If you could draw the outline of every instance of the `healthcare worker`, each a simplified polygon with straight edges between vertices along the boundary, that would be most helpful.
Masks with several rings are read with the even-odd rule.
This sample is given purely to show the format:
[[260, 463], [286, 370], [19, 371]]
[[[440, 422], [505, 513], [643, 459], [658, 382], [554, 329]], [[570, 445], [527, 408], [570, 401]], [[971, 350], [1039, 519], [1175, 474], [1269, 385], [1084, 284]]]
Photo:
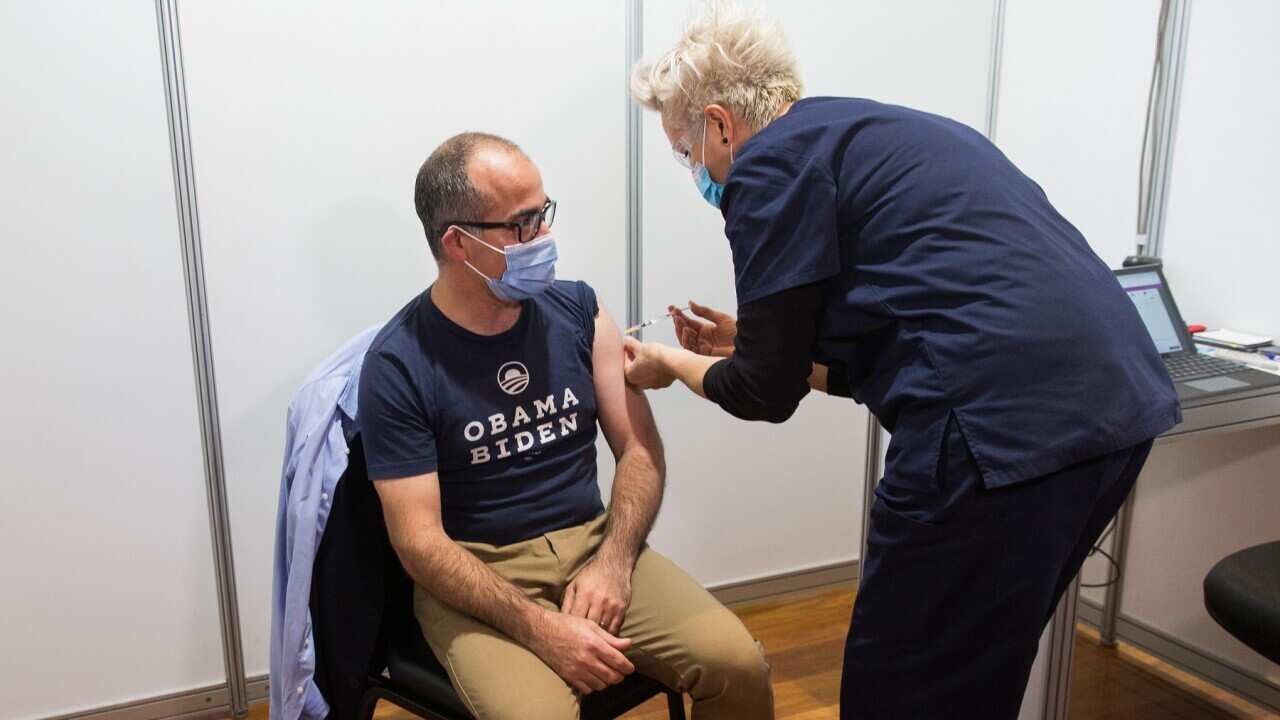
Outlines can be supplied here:
[[[1093, 544], [1128, 495], [1156, 437], [1181, 420], [1174, 388], [1133, 305], [1078, 230], [1056, 211], [1043, 191], [977, 131], [944, 117], [858, 98], [802, 97], [797, 67], [780, 28], [749, 9], [713, 1], [701, 9], [670, 51], [636, 68], [631, 91], [640, 104], [658, 112], [678, 161], [691, 169], [695, 190], [723, 215], [735, 272], [738, 319], [695, 305], [699, 319], [676, 317], [683, 348], [629, 340], [625, 347], [627, 381], [641, 388], [663, 388], [677, 381], [741, 419], [783, 422], [812, 387], [865, 403], [893, 436], [871, 514], [869, 541], [845, 653], [841, 695], [841, 718], [1016, 718], [1043, 627]], [[854, 430], [832, 426], [830, 440], [837, 446]]]

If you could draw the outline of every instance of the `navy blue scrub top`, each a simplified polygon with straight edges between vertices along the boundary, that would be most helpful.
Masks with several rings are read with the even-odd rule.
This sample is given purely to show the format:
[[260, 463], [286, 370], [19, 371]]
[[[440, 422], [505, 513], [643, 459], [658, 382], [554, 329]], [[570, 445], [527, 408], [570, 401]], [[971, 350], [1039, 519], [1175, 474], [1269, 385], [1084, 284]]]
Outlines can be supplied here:
[[734, 262], [738, 306], [787, 289], [817, 283], [824, 297], [812, 359], [845, 369], [853, 398], [869, 407], [893, 436], [885, 474], [934, 475], [946, 420], [954, 415], [989, 488], [1041, 476], [1156, 436], [1182, 420], [1173, 385], [1133, 305], [1079, 231], [1056, 211], [1042, 190], [978, 131], [943, 117], [863, 99], [807, 97], [752, 137], [735, 154], [721, 205]]

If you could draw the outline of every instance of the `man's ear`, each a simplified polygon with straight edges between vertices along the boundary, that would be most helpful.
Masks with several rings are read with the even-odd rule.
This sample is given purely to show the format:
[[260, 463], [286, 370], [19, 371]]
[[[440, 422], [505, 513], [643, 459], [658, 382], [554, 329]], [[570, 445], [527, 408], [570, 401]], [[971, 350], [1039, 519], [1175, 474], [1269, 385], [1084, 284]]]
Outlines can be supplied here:
[[463, 236], [460, 230], [455, 226], [449, 226], [444, 232], [441, 237], [440, 244], [442, 254], [446, 257], [455, 262], [464, 262], [467, 258], [467, 254], [465, 250], [462, 246], [462, 240]]

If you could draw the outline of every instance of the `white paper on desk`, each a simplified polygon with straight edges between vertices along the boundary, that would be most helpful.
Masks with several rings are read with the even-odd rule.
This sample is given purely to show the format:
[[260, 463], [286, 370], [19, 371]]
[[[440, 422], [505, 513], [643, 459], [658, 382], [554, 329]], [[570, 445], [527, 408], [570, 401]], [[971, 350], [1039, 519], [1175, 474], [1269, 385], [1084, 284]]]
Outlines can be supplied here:
[[1255, 335], [1224, 329], [1218, 329], [1197, 333], [1194, 338], [1229, 344], [1244, 347], [1253, 347], [1271, 344], [1272, 339], [1268, 337]]
[[1234, 350], [1204, 345], [1198, 347], [1199, 353], [1211, 356], [1234, 361], [1255, 369], [1274, 374], [1280, 375], [1280, 362], [1268, 360], [1259, 353]]

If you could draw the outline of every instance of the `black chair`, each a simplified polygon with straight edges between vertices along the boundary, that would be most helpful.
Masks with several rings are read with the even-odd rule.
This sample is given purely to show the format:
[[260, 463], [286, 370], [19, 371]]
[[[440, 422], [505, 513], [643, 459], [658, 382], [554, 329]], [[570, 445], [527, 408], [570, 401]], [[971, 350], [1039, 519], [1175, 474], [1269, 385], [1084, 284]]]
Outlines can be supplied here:
[[1248, 646], [1273, 662], [1280, 663], [1280, 540], [1244, 549], [1221, 560], [1213, 567], [1204, 580], [1204, 603], [1211, 617], [1228, 632]]
[[[376, 493], [366, 476], [362, 446], [358, 435], [350, 442], [349, 467], [336, 487], [328, 521], [314, 567], [311, 603], [317, 654], [316, 680], [331, 705], [330, 720], [371, 719], [378, 700], [388, 701], [427, 720], [476, 720], [456, 693], [446, 673], [424, 639], [412, 609], [413, 584], [391, 548]], [[619, 684], [582, 698], [581, 713], [582, 720], [612, 720], [657, 695], [666, 694], [670, 720], [686, 720], [682, 695], [636, 672]]]

